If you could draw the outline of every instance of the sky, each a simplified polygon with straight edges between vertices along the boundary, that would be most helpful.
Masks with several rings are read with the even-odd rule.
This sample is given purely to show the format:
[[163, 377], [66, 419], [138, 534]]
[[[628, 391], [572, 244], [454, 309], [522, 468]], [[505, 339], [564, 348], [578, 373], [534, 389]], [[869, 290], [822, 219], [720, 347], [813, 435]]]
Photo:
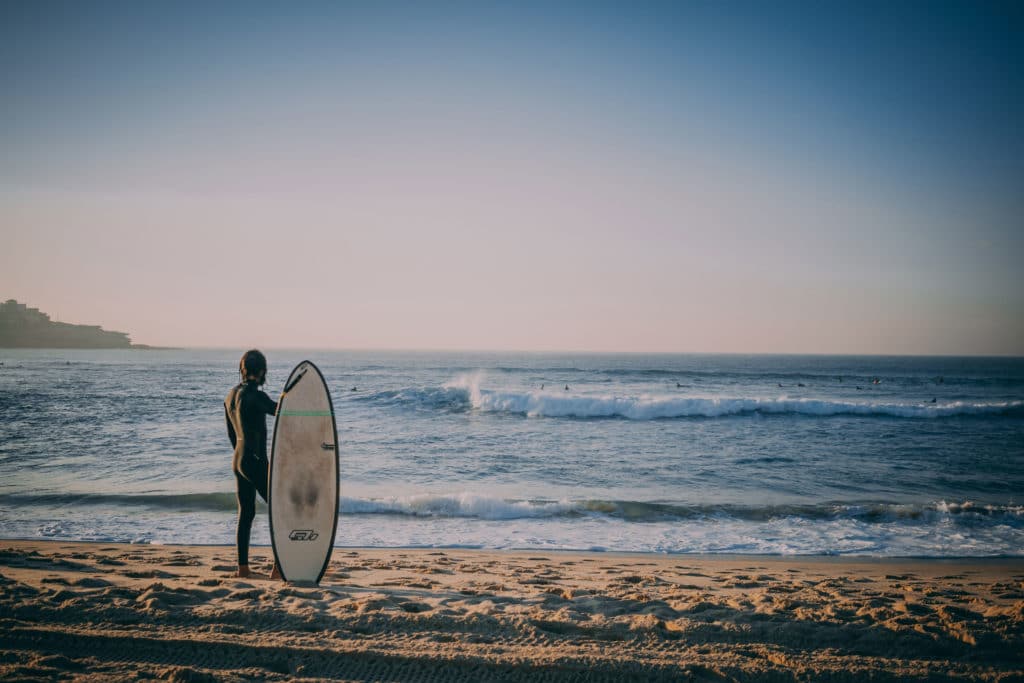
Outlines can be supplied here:
[[63, 320], [129, 332], [135, 342], [169, 346], [659, 352], [935, 354], [1024, 354], [1024, 8], [1012, 1], [918, 2], [302, 2], [42, 2], [0, 2], [0, 299], [15, 298]]

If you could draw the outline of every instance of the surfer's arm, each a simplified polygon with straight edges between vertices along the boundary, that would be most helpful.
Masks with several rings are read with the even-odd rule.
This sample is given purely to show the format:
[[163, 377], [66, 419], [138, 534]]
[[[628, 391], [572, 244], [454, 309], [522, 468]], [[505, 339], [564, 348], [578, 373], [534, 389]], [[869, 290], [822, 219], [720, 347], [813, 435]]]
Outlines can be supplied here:
[[236, 446], [237, 441], [237, 437], [229, 416], [226, 404], [224, 407], [225, 418], [229, 439], [233, 448]]
[[260, 392], [261, 398], [263, 399], [264, 409], [268, 415], [275, 415], [277, 408], [277, 403], [270, 399], [270, 398], [266, 393]]

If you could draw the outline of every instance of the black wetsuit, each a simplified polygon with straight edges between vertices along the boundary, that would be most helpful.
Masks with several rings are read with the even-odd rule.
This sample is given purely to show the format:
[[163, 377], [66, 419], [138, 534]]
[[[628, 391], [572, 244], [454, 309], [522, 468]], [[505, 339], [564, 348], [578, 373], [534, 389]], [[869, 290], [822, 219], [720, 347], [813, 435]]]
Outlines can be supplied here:
[[225, 414], [229, 438], [234, 448], [233, 469], [236, 478], [239, 512], [237, 530], [238, 564], [248, 565], [248, 551], [251, 527], [255, 514], [255, 497], [257, 492], [264, 501], [268, 500], [268, 472], [266, 416], [275, 414], [277, 405], [267, 394], [260, 390], [257, 381], [250, 380], [232, 388], [224, 402]]

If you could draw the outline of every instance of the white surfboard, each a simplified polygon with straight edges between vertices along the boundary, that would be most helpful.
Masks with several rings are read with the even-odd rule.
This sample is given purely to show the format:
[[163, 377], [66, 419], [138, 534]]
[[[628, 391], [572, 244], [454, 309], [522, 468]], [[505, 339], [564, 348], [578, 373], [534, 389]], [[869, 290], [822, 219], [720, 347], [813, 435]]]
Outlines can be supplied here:
[[318, 584], [329, 563], [338, 520], [339, 479], [338, 440], [333, 408], [328, 389], [319, 369], [310, 361], [302, 361], [291, 373], [279, 400], [274, 431], [269, 480], [269, 506], [271, 537], [275, 558], [285, 581], [303, 584]]

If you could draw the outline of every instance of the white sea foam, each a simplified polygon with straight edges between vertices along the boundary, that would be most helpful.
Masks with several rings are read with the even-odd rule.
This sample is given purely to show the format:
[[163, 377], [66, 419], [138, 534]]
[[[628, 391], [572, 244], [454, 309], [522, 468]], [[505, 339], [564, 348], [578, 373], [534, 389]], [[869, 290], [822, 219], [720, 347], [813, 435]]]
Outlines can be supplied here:
[[490, 520], [504, 520], [558, 516], [569, 513], [579, 508], [579, 504], [566, 501], [549, 502], [512, 501], [465, 492], [456, 494], [417, 494], [408, 496], [377, 499], [366, 499], [342, 497], [340, 502], [341, 514], [394, 514], [424, 517], [467, 517]]
[[[786, 517], [814, 520], [849, 518], [874, 523], [885, 521], [933, 521], [941, 519], [999, 518], [1006, 523], [1020, 525], [1024, 522], [1024, 505], [999, 505], [940, 500], [932, 503], [903, 503], [743, 504], [690, 504], [634, 500], [584, 499], [513, 499], [464, 491], [455, 493], [414, 493], [402, 496], [362, 497], [341, 496], [340, 509], [342, 515], [381, 515], [426, 518], [472, 518], [486, 520], [599, 517], [644, 523], [653, 521], [733, 518], [754, 522]], [[235, 510], [235, 495], [227, 493], [182, 496], [178, 494], [158, 495], [94, 494], [90, 496], [0, 494], [0, 507], [25, 510], [32, 508], [88, 510], [98, 506], [100, 516], [131, 510], [133, 514], [149, 511], [169, 510], [192, 513], [227, 513]], [[65, 528], [58, 523], [41, 525], [41, 535], [64, 536]]]
[[554, 391], [513, 391], [485, 389], [480, 386], [484, 375], [476, 373], [459, 377], [444, 385], [443, 389], [449, 397], [453, 390], [462, 391], [468, 404], [475, 410], [521, 414], [533, 417], [620, 418], [643, 420], [688, 417], [719, 417], [754, 413], [817, 416], [851, 415], [911, 418], [935, 418], [956, 416], [1014, 414], [1024, 412], [1024, 400], [986, 402], [952, 401], [940, 403], [910, 403], [854, 401], [781, 397], [684, 397], [649, 395], [626, 396], [561, 393]]
[[[914, 515], [893, 514], [863, 516], [855, 507], [841, 508], [837, 514], [811, 520], [798, 514], [779, 514], [758, 520], [721, 512], [704, 514], [685, 520], [663, 519], [640, 524], [599, 514], [575, 516], [527, 515], [517, 519], [458, 516], [400, 514], [383, 519], [371, 514], [352, 514], [352, 508], [414, 508], [428, 497], [413, 496], [393, 501], [342, 501], [351, 513], [343, 513], [336, 540], [337, 546], [400, 547], [457, 547], [635, 551], [672, 553], [839, 554], [879, 556], [1020, 556], [1024, 541], [1024, 527], [1020, 523], [1020, 511], [1005, 510], [1007, 516], [992, 524], [978, 524], [974, 514], [944, 513], [941, 508], [972, 508], [969, 503], [934, 504]], [[221, 512], [168, 515], [162, 511], [144, 511], [114, 519], [107, 515], [92, 515], [75, 508], [56, 508], [49, 513], [51, 521], [45, 524], [17, 509], [4, 526], [4, 538], [40, 538], [147, 543], [233, 543], [234, 518]], [[473, 496], [455, 495], [447, 502], [458, 507], [464, 499], [467, 506], [460, 511], [510, 509], [493, 500], [474, 500]], [[253, 526], [253, 545], [267, 546], [270, 542], [266, 523]], [[522, 512], [524, 506], [513, 504], [511, 511]]]
[[783, 518], [798, 518], [808, 520], [851, 519], [873, 524], [900, 521], [929, 523], [951, 519], [967, 520], [979, 516], [1002, 518], [1005, 523], [1019, 525], [1024, 521], [1024, 505], [979, 505], [969, 501], [916, 504], [877, 503], [873, 504], [844, 504], [718, 505], [714, 504], [688, 505], [656, 502], [601, 500], [596, 499], [547, 501], [543, 500], [511, 500], [467, 492], [450, 494], [419, 494], [379, 498], [341, 497], [340, 504], [341, 515], [386, 515], [441, 518], [471, 518], [496, 521], [505, 520], [584, 517], [614, 519], [643, 523], [668, 520], [733, 519], [751, 522], [763, 522]]

